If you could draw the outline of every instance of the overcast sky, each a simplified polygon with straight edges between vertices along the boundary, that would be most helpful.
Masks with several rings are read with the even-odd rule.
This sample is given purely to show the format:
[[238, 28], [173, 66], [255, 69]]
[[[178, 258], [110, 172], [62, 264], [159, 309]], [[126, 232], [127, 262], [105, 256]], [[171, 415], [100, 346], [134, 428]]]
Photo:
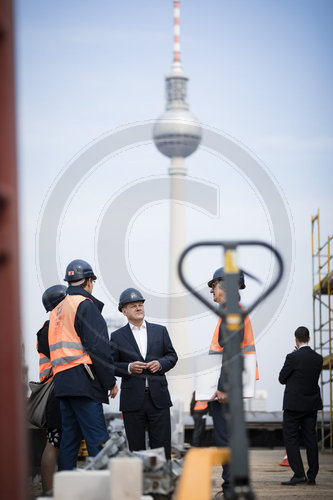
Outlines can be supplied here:
[[[47, 317], [40, 301], [45, 287], [54, 284], [54, 275], [61, 282], [68, 262], [75, 258], [85, 258], [101, 273], [104, 268], [116, 272], [123, 213], [113, 214], [116, 223], [109, 235], [102, 231], [105, 218], [120, 195], [133, 202], [131, 187], [146, 186], [146, 197], [129, 221], [122, 244], [128, 271], [124, 279], [115, 279], [111, 286], [100, 275], [93, 293], [105, 303], [105, 315], [121, 319], [116, 307], [119, 293], [129, 285], [160, 298], [166, 304], [168, 292], [168, 201], [166, 197], [156, 200], [147, 181], [157, 180], [162, 186], [170, 162], [157, 151], [149, 136], [139, 138], [134, 124], [151, 123], [163, 112], [165, 104], [164, 77], [170, 70], [172, 61], [173, 9], [172, 0], [74, 1], [17, 0], [16, 5], [16, 58], [22, 284], [22, 324], [30, 379], [38, 378], [38, 357], [35, 350], [35, 334]], [[206, 131], [216, 131], [256, 161], [269, 180], [265, 185], [244, 173], [241, 166], [208, 147], [202, 147], [186, 161], [189, 177], [212, 188], [218, 199], [215, 216], [188, 203], [187, 212], [187, 241], [236, 238], [255, 238], [278, 244], [292, 249], [287, 274], [279, 294], [251, 316], [256, 336], [260, 378], [256, 388], [268, 390], [267, 409], [281, 409], [282, 390], [277, 378], [286, 354], [293, 349], [293, 332], [298, 325], [312, 326], [311, 216], [320, 208], [322, 242], [332, 231], [332, 154], [333, 150], [332, 101], [332, 36], [333, 3], [329, 0], [207, 0], [181, 0], [181, 41], [183, 70], [189, 76], [188, 93], [190, 108]], [[76, 175], [74, 184], [68, 186], [68, 172], [73, 170], [73, 161], [96, 147], [99, 152], [103, 136], [113, 138], [118, 128], [128, 130], [126, 142], [103, 154], [90, 169]], [[198, 314], [190, 318], [190, 352], [178, 354], [185, 357], [207, 350], [216, 319], [212, 313]], [[188, 265], [195, 286], [205, 283], [220, 264], [221, 253], [202, 250]], [[59, 189], [60, 212], [45, 221], [56, 234], [54, 242], [57, 257], [49, 256], [49, 247], [40, 248], [40, 230], [50, 198]], [[240, 265], [266, 281], [273, 263], [262, 250], [240, 253]], [[260, 287], [249, 280], [241, 299], [247, 304], [259, 293]], [[168, 324], [167, 313], [150, 308], [147, 300], [146, 310], [148, 318]], [[278, 208], [271, 207], [270, 188], [282, 201]], [[49, 267], [41, 269], [41, 251]], [[281, 228], [276, 215], [272, 211], [281, 209]]]

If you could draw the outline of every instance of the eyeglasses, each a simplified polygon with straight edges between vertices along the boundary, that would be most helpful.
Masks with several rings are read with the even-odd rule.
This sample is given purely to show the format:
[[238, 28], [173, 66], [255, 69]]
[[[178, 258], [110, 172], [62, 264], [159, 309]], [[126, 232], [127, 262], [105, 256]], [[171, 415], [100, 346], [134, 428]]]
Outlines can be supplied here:
[[218, 283], [220, 285], [218, 286], [222, 289], [224, 289], [223, 281], [221, 280], [216, 280], [216, 281], [212, 283], [211, 287], [212, 291]]

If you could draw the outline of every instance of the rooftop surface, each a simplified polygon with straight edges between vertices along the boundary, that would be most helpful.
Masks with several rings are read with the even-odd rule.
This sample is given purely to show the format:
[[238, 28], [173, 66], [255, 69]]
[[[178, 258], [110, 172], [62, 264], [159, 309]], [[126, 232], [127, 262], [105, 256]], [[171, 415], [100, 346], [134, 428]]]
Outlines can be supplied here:
[[[295, 498], [299, 498], [313, 500], [319, 500], [323, 499], [328, 500], [333, 499], [333, 453], [319, 453], [319, 460], [320, 468], [317, 478], [317, 486], [312, 486], [302, 485], [290, 487], [280, 485], [281, 481], [289, 480], [292, 475], [291, 467], [282, 467], [278, 465], [283, 460], [284, 449], [276, 449], [272, 450], [260, 449], [250, 450], [250, 471], [251, 483], [257, 500], [287, 500]], [[221, 467], [214, 467], [212, 471], [212, 499], [221, 487]], [[32, 488], [31, 495], [31, 500], [35, 499], [41, 492], [41, 485], [38, 480]], [[302, 450], [303, 463], [306, 464], [305, 451]], [[176, 500], [175, 494], [173, 499]]]
[[[319, 453], [319, 459], [320, 467], [316, 482], [316, 486], [301, 485], [297, 486], [281, 486], [281, 481], [289, 480], [293, 474], [290, 467], [282, 467], [278, 465], [283, 459], [284, 449], [275, 449], [273, 450], [250, 450], [250, 468], [251, 482], [256, 498], [262, 500], [287, 500], [297, 498], [316, 500], [324, 499], [327, 500], [333, 499], [333, 454], [329, 453]], [[220, 482], [221, 467], [214, 467], [212, 474], [212, 499], [220, 489], [221, 480]], [[306, 470], [306, 462], [305, 451], [302, 449], [302, 457]]]

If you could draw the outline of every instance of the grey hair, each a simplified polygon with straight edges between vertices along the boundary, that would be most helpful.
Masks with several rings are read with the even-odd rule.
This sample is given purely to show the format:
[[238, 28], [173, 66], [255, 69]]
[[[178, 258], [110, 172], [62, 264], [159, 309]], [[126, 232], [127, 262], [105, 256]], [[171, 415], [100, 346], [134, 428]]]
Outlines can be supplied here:
[[84, 283], [85, 282], [85, 278], [82, 279], [77, 281], [71, 282], [70, 281], [69, 286], [78, 286]]

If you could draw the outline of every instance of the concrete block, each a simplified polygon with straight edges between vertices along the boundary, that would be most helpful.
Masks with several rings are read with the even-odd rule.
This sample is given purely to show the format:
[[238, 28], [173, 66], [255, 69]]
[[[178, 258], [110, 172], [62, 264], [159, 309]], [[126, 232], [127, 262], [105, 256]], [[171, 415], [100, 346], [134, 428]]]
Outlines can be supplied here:
[[111, 500], [140, 500], [142, 496], [143, 485], [142, 470], [142, 463], [139, 458], [129, 457], [110, 458], [109, 464], [111, 487]]
[[[54, 500], [110, 500], [110, 473], [108, 470], [96, 471], [87, 471], [76, 470], [72, 471], [63, 471], [59, 472], [54, 475], [54, 487], [53, 496]], [[120, 500], [121, 496], [117, 499]]]

